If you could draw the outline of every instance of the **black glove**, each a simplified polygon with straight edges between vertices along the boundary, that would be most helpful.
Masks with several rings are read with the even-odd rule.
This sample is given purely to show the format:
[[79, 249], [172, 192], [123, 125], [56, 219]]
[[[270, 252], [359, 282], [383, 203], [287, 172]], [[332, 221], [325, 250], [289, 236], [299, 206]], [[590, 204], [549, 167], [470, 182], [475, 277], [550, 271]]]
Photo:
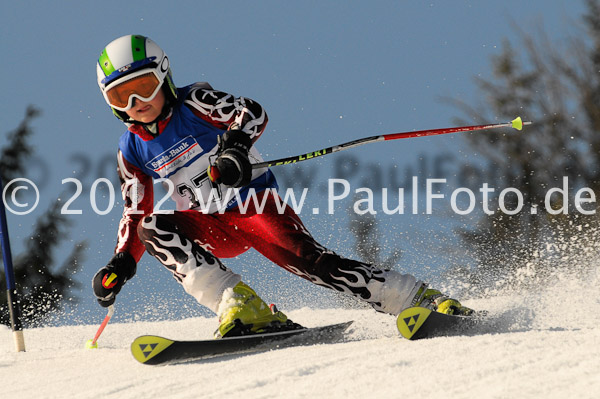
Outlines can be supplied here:
[[136, 272], [136, 261], [128, 252], [121, 252], [114, 255], [107, 265], [99, 270], [95, 275], [92, 281], [93, 290], [99, 304], [103, 307], [107, 307], [113, 304], [117, 295], [120, 291], [125, 282], [134, 276]]
[[240, 130], [236, 126], [224, 133], [219, 144], [220, 146], [217, 158], [213, 165], [209, 166], [208, 174], [211, 180], [217, 183], [233, 187], [240, 187], [248, 185], [251, 181], [252, 167], [249, 161], [248, 154], [252, 143], [248, 134]]

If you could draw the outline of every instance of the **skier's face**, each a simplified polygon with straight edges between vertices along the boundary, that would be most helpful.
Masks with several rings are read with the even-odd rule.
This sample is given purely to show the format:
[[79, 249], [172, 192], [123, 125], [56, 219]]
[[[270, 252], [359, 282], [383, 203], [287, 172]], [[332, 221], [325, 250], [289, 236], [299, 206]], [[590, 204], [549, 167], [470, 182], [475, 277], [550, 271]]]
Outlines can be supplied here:
[[147, 102], [142, 101], [134, 97], [134, 103], [131, 109], [127, 110], [126, 112], [129, 117], [135, 120], [140, 122], [147, 123], [154, 121], [161, 113], [165, 102], [165, 96], [163, 90], [160, 90], [155, 97], [151, 100]]

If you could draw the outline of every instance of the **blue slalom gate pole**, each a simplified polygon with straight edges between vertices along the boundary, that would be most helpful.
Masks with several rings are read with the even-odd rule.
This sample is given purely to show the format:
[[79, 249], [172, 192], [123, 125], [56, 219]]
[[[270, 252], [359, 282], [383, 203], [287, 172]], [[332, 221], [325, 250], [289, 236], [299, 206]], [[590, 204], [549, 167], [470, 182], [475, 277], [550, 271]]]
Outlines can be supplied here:
[[20, 307], [17, 298], [13, 266], [6, 216], [6, 211], [4, 201], [4, 187], [0, 178], [0, 192], [3, 196], [0, 199], [0, 236], [2, 248], [3, 260], [4, 264], [5, 278], [7, 285], [7, 291], [8, 305], [11, 323], [16, 349], [19, 352], [25, 351], [25, 347], [22, 327]]

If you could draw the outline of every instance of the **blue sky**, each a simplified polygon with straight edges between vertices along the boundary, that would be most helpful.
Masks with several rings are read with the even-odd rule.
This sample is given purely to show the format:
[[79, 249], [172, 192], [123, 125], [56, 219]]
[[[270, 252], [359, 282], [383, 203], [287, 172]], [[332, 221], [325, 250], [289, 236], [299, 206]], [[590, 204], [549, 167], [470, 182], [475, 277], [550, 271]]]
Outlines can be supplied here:
[[[579, 15], [584, 11], [582, 2], [464, 1], [302, 1], [218, 2], [196, 1], [155, 2], [151, 1], [108, 1], [18, 2], [4, 7], [0, 16], [0, 40], [4, 64], [1, 78], [3, 135], [17, 126], [30, 103], [44, 112], [35, 122], [35, 155], [29, 177], [41, 187], [40, 207], [28, 216], [8, 215], [14, 251], [18, 253], [34, 221], [65, 188], [61, 179], [75, 176], [84, 183], [84, 192], [72, 205], [84, 214], [71, 216], [74, 224], [70, 240], [88, 239], [90, 246], [84, 266], [76, 278], [83, 283], [79, 304], [72, 314], [93, 320], [102, 312], [94, 303], [88, 283], [96, 270], [107, 262], [113, 252], [121, 210], [119, 201], [107, 216], [95, 215], [89, 203], [90, 185], [99, 177], [113, 178], [114, 156], [123, 125], [111, 114], [96, 85], [95, 64], [100, 52], [109, 41], [124, 34], [137, 33], [152, 37], [169, 55], [176, 85], [182, 86], [197, 81], [207, 81], [218, 89], [254, 99], [266, 108], [271, 122], [257, 145], [266, 159], [279, 158], [377, 134], [451, 126], [459, 112], [439, 99], [452, 96], [472, 104], [476, 98], [474, 76], [490, 77], [490, 57], [499, 53], [503, 39], [516, 39], [515, 25], [529, 32], [543, 25], [558, 44], [579, 22]], [[370, 145], [349, 151], [347, 160], [360, 163], [352, 183], [361, 184], [372, 170], [421, 170], [439, 155], [451, 152], [463, 158], [475, 157], [458, 134]], [[418, 215], [386, 218], [382, 225], [388, 247], [401, 247], [406, 253], [399, 268], [417, 274], [436, 275], [427, 266], [435, 267], [458, 260], [443, 257], [445, 238], [460, 221], [444, 216], [441, 221]], [[153, 306], [152, 316], [183, 315], [198, 308], [154, 259], [144, 256], [138, 274], [119, 297], [127, 317], [148, 318], [147, 303]], [[292, 307], [327, 300], [327, 296], [279, 270], [253, 253], [226, 262], [274, 300]], [[352, 256], [352, 238], [347, 229], [346, 205], [341, 205], [335, 215], [309, 214], [302, 217], [319, 242], [345, 255]], [[288, 176], [298, 173], [308, 174], [315, 187], [322, 186], [339, 166], [334, 155], [307, 165], [300, 172], [280, 171]], [[306, 199], [311, 207], [324, 205], [323, 191], [313, 190]], [[102, 191], [98, 196], [99, 207], [108, 202]], [[281, 285], [269, 284], [270, 279], [281, 280]]]

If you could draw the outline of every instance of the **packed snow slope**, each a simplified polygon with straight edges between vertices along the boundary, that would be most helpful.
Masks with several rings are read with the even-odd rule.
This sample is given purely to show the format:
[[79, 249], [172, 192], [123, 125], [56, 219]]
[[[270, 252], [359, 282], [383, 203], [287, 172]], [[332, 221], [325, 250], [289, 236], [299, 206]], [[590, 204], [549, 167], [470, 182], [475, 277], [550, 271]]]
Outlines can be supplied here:
[[494, 295], [466, 302], [470, 306], [491, 311], [490, 321], [468, 336], [439, 338], [412, 342], [401, 339], [397, 334], [393, 317], [364, 309], [298, 309], [287, 312], [292, 319], [310, 327], [348, 320], [355, 320], [345, 343], [290, 348], [217, 360], [166, 366], [149, 366], [138, 364], [130, 355], [129, 344], [137, 335], [154, 334], [181, 339], [201, 339], [210, 337], [217, 320], [209, 318], [192, 318], [187, 320], [109, 324], [99, 341], [100, 349], [86, 350], [83, 344], [95, 334], [98, 325], [86, 325], [38, 328], [25, 331], [27, 353], [15, 353], [10, 329], [0, 327], [0, 396], [4, 398], [204, 398], [405, 398], [600, 398], [600, 297], [598, 272], [594, 271], [586, 276], [558, 278], [549, 286], [527, 290], [528, 294]]

